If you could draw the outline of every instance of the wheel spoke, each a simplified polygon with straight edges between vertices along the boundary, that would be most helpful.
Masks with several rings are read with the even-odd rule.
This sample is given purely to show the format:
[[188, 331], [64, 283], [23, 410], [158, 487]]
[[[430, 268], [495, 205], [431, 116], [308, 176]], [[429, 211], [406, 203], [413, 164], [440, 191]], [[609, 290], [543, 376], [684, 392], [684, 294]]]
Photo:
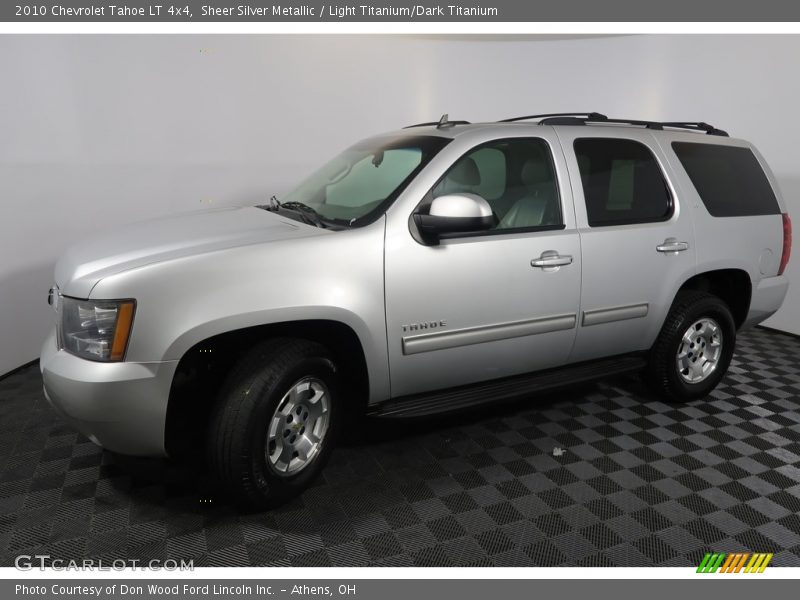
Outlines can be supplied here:
[[315, 421], [319, 418], [326, 412], [325, 399], [325, 395], [326, 394], [322, 393], [316, 402], [310, 403], [308, 406], [309, 421]]
[[286, 426], [285, 417], [282, 413], [277, 413], [270, 424], [268, 435], [268, 442], [271, 441], [279, 440]]
[[278, 459], [278, 465], [286, 465], [281, 469], [284, 471], [288, 470], [294, 454], [294, 450], [291, 444], [284, 442], [283, 441], [280, 451]]
[[304, 447], [306, 447], [306, 455], [312, 459], [314, 455], [319, 449], [321, 441], [322, 442], [321, 438], [311, 431], [308, 431], [304, 438]]
[[287, 408], [289, 412], [294, 408], [299, 400], [300, 392], [299, 386], [295, 386], [289, 391], [288, 397]]
[[309, 429], [306, 433], [306, 437], [311, 444], [317, 444], [321, 442], [321, 438], [319, 437], [314, 429]]
[[318, 402], [326, 396], [326, 391], [319, 386], [314, 386], [316, 387], [312, 387], [313, 394], [308, 401], [310, 403], [314, 403]]
[[701, 362], [693, 362], [691, 371], [696, 379], [701, 379], [703, 375], [703, 366]]
[[302, 461], [307, 461], [313, 448], [313, 444], [304, 436], [301, 440], [299, 440], [295, 447], [298, 457]]

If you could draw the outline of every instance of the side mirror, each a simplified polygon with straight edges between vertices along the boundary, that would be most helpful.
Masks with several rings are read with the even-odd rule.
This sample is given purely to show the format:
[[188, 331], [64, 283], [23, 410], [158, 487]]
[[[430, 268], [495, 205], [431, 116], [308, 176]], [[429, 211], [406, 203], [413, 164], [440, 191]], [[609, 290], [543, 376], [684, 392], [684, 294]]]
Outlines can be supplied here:
[[455, 233], [468, 233], [488, 230], [495, 226], [497, 221], [488, 202], [478, 195], [469, 193], [447, 194], [436, 198], [430, 204], [427, 214], [417, 213], [413, 216], [421, 236], [425, 241], [436, 243], [442, 234]]

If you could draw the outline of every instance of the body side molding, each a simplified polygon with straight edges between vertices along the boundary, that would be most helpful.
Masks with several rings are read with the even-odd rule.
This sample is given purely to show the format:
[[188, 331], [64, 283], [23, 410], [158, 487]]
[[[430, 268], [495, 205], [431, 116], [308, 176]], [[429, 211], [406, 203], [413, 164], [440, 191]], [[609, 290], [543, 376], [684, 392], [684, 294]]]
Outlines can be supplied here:
[[576, 326], [577, 315], [573, 313], [535, 319], [502, 323], [431, 333], [403, 337], [402, 342], [403, 355], [408, 355], [482, 343], [571, 329]]
[[582, 326], [588, 326], [645, 317], [648, 313], [649, 303], [640, 303], [637, 304], [607, 308], [590, 310], [583, 311]]

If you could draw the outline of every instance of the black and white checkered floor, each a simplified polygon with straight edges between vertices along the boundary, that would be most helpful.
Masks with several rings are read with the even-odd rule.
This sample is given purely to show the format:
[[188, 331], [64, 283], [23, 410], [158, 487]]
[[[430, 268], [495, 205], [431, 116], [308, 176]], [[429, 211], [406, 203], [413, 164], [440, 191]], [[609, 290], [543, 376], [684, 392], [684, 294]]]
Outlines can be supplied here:
[[800, 566], [800, 339], [761, 329], [742, 334], [730, 373], [710, 398], [683, 405], [666, 405], [648, 394], [635, 377], [620, 378], [423, 425], [374, 424], [370, 437], [337, 450], [320, 480], [300, 498], [276, 511], [246, 515], [213, 496], [213, 488], [199, 470], [158, 460], [125, 459], [104, 452], [60, 422], [42, 396], [36, 365], [0, 380], [0, 566], [11, 566], [19, 554], [48, 554], [55, 558], [194, 559], [195, 566], [382, 566], [557, 566], [696, 566], [706, 551], [774, 552], [773, 566]]

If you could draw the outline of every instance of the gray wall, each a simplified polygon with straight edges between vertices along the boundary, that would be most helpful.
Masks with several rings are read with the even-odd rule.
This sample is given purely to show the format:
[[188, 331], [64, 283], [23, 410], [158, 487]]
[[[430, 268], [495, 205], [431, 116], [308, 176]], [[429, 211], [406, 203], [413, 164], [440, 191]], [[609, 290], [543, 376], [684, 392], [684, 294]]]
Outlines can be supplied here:
[[[776, 171], [800, 232], [800, 166], [797, 160], [800, 125], [794, 114], [800, 104], [800, 36], [640, 36], [575, 39], [372, 36], [22, 36], [0, 35], [0, 358], [0, 374], [35, 358], [52, 317], [45, 302], [55, 258], [72, 242], [132, 220], [207, 206], [262, 202], [270, 193], [281, 193], [310, 168], [359, 137], [449, 113], [453, 119], [488, 120], [521, 114], [579, 109], [637, 118], [706, 120], [756, 143]], [[800, 291], [793, 289], [783, 309], [767, 324], [800, 334]], [[800, 281], [800, 254], [796, 242], [790, 277]]]

